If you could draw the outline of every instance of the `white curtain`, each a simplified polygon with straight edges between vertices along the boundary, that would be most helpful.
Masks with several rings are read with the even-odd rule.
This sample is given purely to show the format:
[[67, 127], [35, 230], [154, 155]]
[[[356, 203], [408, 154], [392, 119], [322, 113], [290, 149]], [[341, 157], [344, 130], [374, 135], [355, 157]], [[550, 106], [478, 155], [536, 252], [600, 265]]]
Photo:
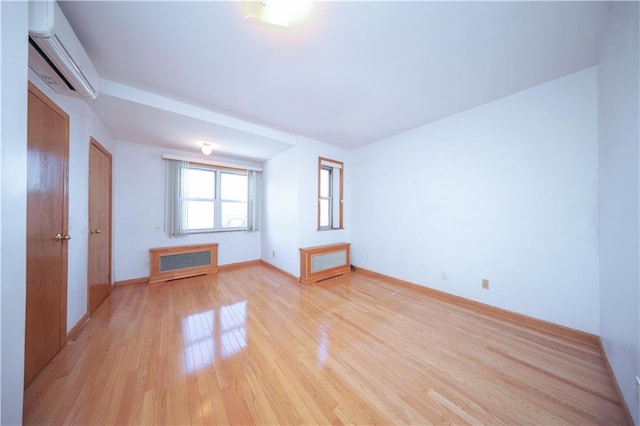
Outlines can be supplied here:
[[188, 217], [188, 204], [187, 199], [189, 162], [177, 160], [166, 160], [167, 192], [167, 217], [166, 224], [169, 235], [173, 237], [183, 237], [188, 235], [187, 219]]
[[247, 171], [248, 178], [248, 192], [247, 215], [247, 232], [259, 231], [261, 218], [260, 216], [261, 204], [261, 172], [250, 170]]

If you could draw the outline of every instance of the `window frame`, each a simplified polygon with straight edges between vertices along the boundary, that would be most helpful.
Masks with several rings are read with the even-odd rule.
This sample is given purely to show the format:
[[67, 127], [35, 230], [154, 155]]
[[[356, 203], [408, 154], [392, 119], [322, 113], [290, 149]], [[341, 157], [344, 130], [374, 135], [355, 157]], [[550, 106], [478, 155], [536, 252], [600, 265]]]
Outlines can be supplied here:
[[212, 203], [213, 207], [213, 212], [214, 218], [213, 222], [214, 228], [203, 228], [193, 229], [188, 227], [188, 214], [185, 219], [187, 232], [189, 234], [205, 233], [210, 232], [214, 232], [216, 223], [216, 218], [218, 217], [218, 213], [216, 207], [216, 199], [218, 192], [218, 176], [216, 172], [210, 168], [203, 165], [190, 163], [188, 166], [188, 174], [192, 170], [201, 170], [209, 172], [213, 172], [214, 186], [214, 198], [203, 198], [191, 197], [187, 196], [183, 198], [183, 201], [187, 203], [187, 207], [190, 202], [196, 201], [199, 202], [208, 202]]
[[[219, 195], [216, 200], [218, 201], [218, 213], [220, 227], [216, 229], [222, 231], [247, 230], [247, 224], [243, 227], [222, 227], [222, 207], [223, 203], [236, 203], [245, 205], [245, 223], [249, 220], [246, 216], [248, 213], [247, 209], [249, 201], [248, 186], [248, 175], [247, 171], [241, 172], [237, 170], [225, 169], [226, 170], [218, 169], [216, 175], [219, 182], [217, 182], [218, 187], [217, 188]], [[226, 199], [222, 198], [222, 174], [230, 174], [244, 176], [246, 177], [246, 199], [245, 201], [230, 199]]]
[[[222, 199], [222, 173], [241, 175], [248, 178], [248, 174], [247, 170], [208, 165], [199, 163], [189, 163], [188, 170], [203, 170], [212, 172], [215, 180], [214, 195], [214, 199], [191, 198], [187, 197], [186, 201], [213, 201], [213, 213], [214, 215], [213, 228], [206, 228], [194, 229], [188, 228], [188, 220], [187, 223], [187, 234], [197, 234], [223, 232], [247, 231], [247, 226], [241, 227], [222, 227], [222, 203], [226, 202], [243, 203], [248, 206], [248, 192], [247, 195], [247, 201], [242, 201], [226, 199]], [[247, 183], [247, 193], [248, 191], [248, 181]]]
[[[318, 157], [317, 208], [317, 231], [341, 230], [344, 229], [344, 163], [340, 161], [335, 160], [324, 157]], [[329, 197], [322, 196], [321, 187], [322, 170], [329, 170]], [[321, 226], [321, 209], [322, 200], [329, 200], [329, 209], [328, 214], [329, 222], [329, 226]], [[336, 201], [334, 190], [336, 186], [333, 180], [337, 177], [339, 180], [339, 191], [338, 198]], [[336, 216], [335, 211], [336, 205], [339, 209], [339, 222], [336, 227], [334, 221]]]

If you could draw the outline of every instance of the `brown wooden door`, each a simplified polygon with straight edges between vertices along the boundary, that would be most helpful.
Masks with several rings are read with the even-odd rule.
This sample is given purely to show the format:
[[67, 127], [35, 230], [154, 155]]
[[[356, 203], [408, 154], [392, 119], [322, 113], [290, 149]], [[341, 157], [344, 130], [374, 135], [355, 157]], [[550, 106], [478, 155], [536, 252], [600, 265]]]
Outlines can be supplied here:
[[89, 236], [88, 269], [88, 309], [90, 315], [110, 293], [111, 285], [111, 193], [112, 189], [111, 174], [112, 157], [110, 153], [91, 137], [89, 169]]
[[25, 344], [25, 388], [66, 343], [67, 256], [68, 226], [68, 115], [30, 83], [28, 91], [28, 163], [27, 194], [27, 267]]

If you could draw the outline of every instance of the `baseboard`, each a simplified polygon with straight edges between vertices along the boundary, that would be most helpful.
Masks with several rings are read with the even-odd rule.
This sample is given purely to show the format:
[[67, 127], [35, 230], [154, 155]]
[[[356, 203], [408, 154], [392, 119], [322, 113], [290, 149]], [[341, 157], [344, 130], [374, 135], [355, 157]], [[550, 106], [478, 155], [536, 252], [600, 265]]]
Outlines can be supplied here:
[[489, 305], [459, 296], [454, 295], [414, 283], [389, 276], [359, 267], [356, 267], [356, 273], [375, 278], [380, 278], [392, 282], [396, 284], [413, 288], [425, 294], [465, 308], [520, 325], [552, 335], [575, 341], [582, 343], [586, 343], [597, 346], [599, 339], [596, 335], [518, 313]]
[[261, 259], [256, 259], [258, 260], [254, 260], [234, 263], [229, 264], [221, 265], [218, 266], [218, 272], [222, 272], [239, 269], [246, 267], [258, 265], [261, 263]]
[[114, 284], [114, 286], [119, 287], [137, 285], [147, 285], [149, 282], [149, 277], [142, 277], [140, 278], [131, 279], [127, 280], [117, 281]]
[[271, 268], [285, 275], [290, 278], [296, 282], [298, 282], [299, 278], [282, 269], [281, 269], [270, 263], [262, 259], [260, 259], [260, 264]]
[[88, 313], [85, 313], [69, 332], [67, 334], [67, 342], [70, 342], [76, 340], [86, 325], [89, 319], [89, 317]]
[[[262, 260], [254, 260], [223, 265], [218, 265], [218, 271], [221, 272], [227, 271], [260, 264]], [[119, 287], [137, 285], [147, 285], [149, 282], [149, 277], [142, 277], [140, 278], [130, 279], [128, 280], [116, 281], [113, 285]]]
[[611, 379], [614, 385], [614, 389], [625, 418], [626, 424], [629, 426], [634, 426], [634, 422], [619, 385], [612, 368], [610, 364], [600, 337], [598, 337], [598, 346], [601, 354], [604, 360], [606, 368]]

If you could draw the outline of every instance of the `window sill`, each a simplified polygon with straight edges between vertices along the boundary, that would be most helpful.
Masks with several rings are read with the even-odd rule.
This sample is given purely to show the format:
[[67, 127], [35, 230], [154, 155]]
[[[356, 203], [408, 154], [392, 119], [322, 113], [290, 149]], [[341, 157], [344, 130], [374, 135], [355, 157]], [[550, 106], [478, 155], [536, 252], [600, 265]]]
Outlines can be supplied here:
[[343, 227], [341, 228], [318, 228], [317, 230], [318, 232], [331, 231], [336, 231], [345, 230], [345, 228]]
[[190, 231], [189, 230], [188, 235], [196, 235], [200, 234], [217, 233], [238, 232], [247, 232], [247, 228], [228, 228], [226, 229], [218, 229], [204, 230]]

